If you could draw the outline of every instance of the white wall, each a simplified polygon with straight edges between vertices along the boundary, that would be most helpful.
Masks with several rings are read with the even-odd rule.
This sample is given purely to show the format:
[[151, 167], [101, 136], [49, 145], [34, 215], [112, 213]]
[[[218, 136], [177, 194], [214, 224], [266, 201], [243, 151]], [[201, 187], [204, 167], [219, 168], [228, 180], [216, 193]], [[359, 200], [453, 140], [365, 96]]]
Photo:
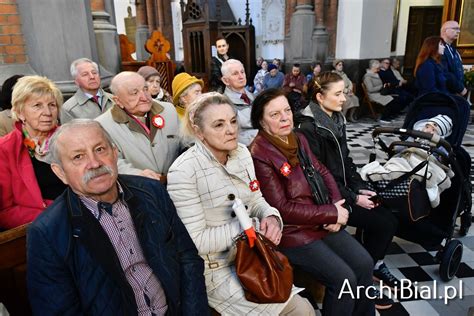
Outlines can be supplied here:
[[135, 1], [127, 0], [114, 0], [115, 16], [116, 17], [117, 31], [118, 34], [125, 34], [125, 27], [124, 18], [128, 16], [127, 9], [128, 6], [130, 6], [132, 10], [132, 16], [136, 16], [136, 12]]
[[395, 0], [339, 0], [336, 48], [336, 58], [345, 59], [363, 59], [378, 58], [390, 55], [390, 48]]
[[336, 58], [341, 59], [359, 59], [360, 54], [362, 19], [362, 13], [363, 5], [361, 1], [345, 0], [340, 0], [338, 10], [337, 30], [336, 47]]
[[396, 49], [395, 55], [400, 56], [405, 55], [407, 32], [408, 27], [409, 11], [411, 6], [415, 7], [416, 6], [444, 6], [444, 0], [400, 0], [400, 10], [399, 14]]
[[[256, 56], [256, 57], [261, 56], [268, 60], [275, 58], [284, 59], [284, 48], [283, 43], [271, 44], [267, 44], [263, 45], [263, 33], [262, 8], [263, 0], [249, 0], [250, 17], [252, 18], [252, 23], [255, 28]], [[228, 0], [228, 3], [233, 13], [236, 20], [240, 19], [245, 22], [245, 0]]]

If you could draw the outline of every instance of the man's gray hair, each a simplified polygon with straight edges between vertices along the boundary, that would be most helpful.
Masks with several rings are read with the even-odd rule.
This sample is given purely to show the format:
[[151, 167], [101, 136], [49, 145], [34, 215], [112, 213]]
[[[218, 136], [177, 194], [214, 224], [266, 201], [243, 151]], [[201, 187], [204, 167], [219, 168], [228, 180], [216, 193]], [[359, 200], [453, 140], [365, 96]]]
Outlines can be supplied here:
[[376, 64], [380, 64], [380, 61], [375, 59], [373, 59], [369, 61], [369, 69], [372, 69]]
[[229, 69], [231, 65], [236, 64], [240, 65], [243, 67], [244, 67], [242, 63], [238, 60], [234, 59], [229, 59], [222, 64], [221, 69], [222, 76], [226, 76], [230, 75], [230, 69]]
[[75, 79], [78, 73], [77, 68], [77, 66], [83, 63], [90, 63], [93, 65], [97, 72], [99, 72], [99, 68], [97, 63], [93, 61], [88, 58], [81, 58], [74, 60], [71, 64], [70, 68], [70, 72], [73, 79]]
[[115, 144], [109, 133], [104, 129], [100, 123], [94, 120], [90, 119], [74, 119], [60, 126], [59, 126], [55, 132], [50, 139], [49, 144], [49, 162], [62, 166], [62, 163], [60, 157], [59, 147], [57, 141], [61, 134], [68, 130], [73, 129], [79, 127], [98, 127], [102, 132], [109, 145], [115, 148]]

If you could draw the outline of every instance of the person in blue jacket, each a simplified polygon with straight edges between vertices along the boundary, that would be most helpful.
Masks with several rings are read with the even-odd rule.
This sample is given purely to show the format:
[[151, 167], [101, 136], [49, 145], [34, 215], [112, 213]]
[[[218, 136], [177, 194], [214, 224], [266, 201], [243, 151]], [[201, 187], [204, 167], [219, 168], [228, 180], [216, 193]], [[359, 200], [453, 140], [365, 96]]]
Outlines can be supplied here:
[[446, 77], [441, 64], [441, 58], [445, 51], [445, 46], [441, 37], [437, 36], [432, 36], [425, 39], [418, 55], [414, 71], [416, 85], [420, 96], [421, 95], [431, 92], [449, 93], [446, 84]]
[[118, 152], [110, 137], [97, 121], [84, 119], [72, 121], [61, 126], [52, 137], [49, 144], [53, 162], [51, 166], [56, 175], [70, 187], [29, 226], [27, 237], [27, 281], [29, 297], [33, 313], [40, 315], [208, 315], [209, 311], [204, 276], [204, 265], [164, 186], [158, 181], [138, 176], [118, 175], [117, 170]]
[[453, 45], [453, 44], [458, 38], [461, 30], [458, 22], [451, 20], [443, 23], [441, 30], [441, 37], [446, 45], [445, 54], [441, 57], [441, 62], [447, 81], [447, 88], [450, 93], [464, 96], [467, 94], [467, 90], [464, 84], [464, 71], [461, 56]]

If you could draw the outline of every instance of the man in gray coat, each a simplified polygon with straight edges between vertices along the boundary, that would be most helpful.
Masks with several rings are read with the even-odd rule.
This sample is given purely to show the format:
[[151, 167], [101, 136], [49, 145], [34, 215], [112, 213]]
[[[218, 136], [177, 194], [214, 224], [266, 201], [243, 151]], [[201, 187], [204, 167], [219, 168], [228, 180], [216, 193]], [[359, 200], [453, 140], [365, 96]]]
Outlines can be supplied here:
[[230, 59], [223, 63], [221, 70], [222, 72], [222, 80], [226, 86], [224, 93], [232, 102], [237, 111], [239, 126], [239, 132], [238, 141], [247, 146], [252, 142], [258, 131], [252, 127], [250, 119], [251, 108], [254, 98], [253, 94], [245, 89], [247, 83], [245, 70], [243, 64], [239, 61], [235, 59]]
[[154, 101], [148, 91], [147, 84], [142, 76], [134, 72], [125, 71], [118, 74], [113, 78], [110, 87], [113, 94], [114, 106], [96, 119], [111, 136], [118, 149], [119, 154], [118, 165], [119, 173], [145, 176], [159, 180], [166, 184], [166, 175], [170, 166], [180, 153], [179, 120], [175, 107], [171, 103]]
[[98, 64], [87, 58], [81, 58], [72, 62], [70, 69], [71, 74], [78, 88], [75, 94], [68, 100], [64, 104], [60, 112], [60, 121], [63, 124], [73, 119], [80, 118], [85, 118], [94, 119], [107, 110], [112, 107], [113, 103], [112, 99], [112, 95], [104, 91], [101, 86]]

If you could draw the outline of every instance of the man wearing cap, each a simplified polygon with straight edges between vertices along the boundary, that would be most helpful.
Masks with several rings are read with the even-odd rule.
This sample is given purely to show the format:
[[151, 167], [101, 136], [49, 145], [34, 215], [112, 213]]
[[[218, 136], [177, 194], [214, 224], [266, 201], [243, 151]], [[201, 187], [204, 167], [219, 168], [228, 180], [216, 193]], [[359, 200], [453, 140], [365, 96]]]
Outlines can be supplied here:
[[464, 84], [464, 71], [461, 57], [456, 48], [451, 45], [458, 39], [460, 31], [460, 27], [457, 21], [447, 21], [442, 25], [440, 37], [445, 41], [445, 51], [441, 58], [441, 62], [445, 71], [445, 75], [447, 80], [446, 84], [448, 89], [451, 93], [458, 94], [462, 96], [466, 96], [467, 90]]
[[156, 68], [149, 66], [143, 66], [136, 72], [144, 78], [147, 83], [148, 89], [152, 97], [155, 101], [172, 102], [172, 98], [170, 94], [164, 89], [160, 86], [161, 78]]
[[113, 78], [110, 87], [114, 95], [115, 106], [96, 119], [111, 136], [117, 147], [119, 155], [118, 164], [119, 173], [144, 176], [159, 180], [166, 184], [166, 175], [171, 164], [178, 157], [181, 146], [179, 134], [179, 120], [175, 108], [171, 103], [153, 101], [150, 95], [144, 78], [137, 73], [125, 71], [118, 74]]
[[203, 80], [197, 78], [186, 73], [180, 73], [174, 77], [172, 84], [173, 96], [173, 104], [175, 105], [179, 118], [183, 119], [186, 107], [188, 105], [201, 94], [204, 84]]
[[246, 84], [247, 83], [245, 70], [243, 64], [239, 61], [234, 59], [230, 59], [224, 63], [222, 67], [222, 79], [226, 86], [224, 93], [232, 102], [237, 111], [239, 126], [239, 134], [238, 141], [248, 146], [252, 142], [258, 131], [252, 127], [250, 118], [251, 110], [251, 106], [254, 99], [253, 94], [245, 90]]
[[81, 58], [71, 62], [70, 71], [75, 83], [79, 88], [73, 96], [63, 104], [60, 113], [60, 120], [62, 124], [76, 118], [88, 118], [93, 119], [100, 115], [113, 106], [112, 95], [106, 92], [100, 87], [101, 81], [99, 74], [98, 64], [87, 58]]
[[212, 57], [211, 73], [210, 84], [210, 91], [216, 91], [221, 93], [225, 90], [225, 85], [222, 80], [222, 75], [221, 68], [224, 62], [230, 59], [230, 56], [228, 55], [229, 45], [224, 37], [219, 37], [216, 41], [217, 56]]
[[264, 90], [270, 88], [281, 88], [283, 84], [284, 80], [284, 75], [283, 73], [279, 71], [278, 66], [274, 64], [269, 64], [268, 67], [268, 72], [265, 76], [263, 80], [263, 82]]

